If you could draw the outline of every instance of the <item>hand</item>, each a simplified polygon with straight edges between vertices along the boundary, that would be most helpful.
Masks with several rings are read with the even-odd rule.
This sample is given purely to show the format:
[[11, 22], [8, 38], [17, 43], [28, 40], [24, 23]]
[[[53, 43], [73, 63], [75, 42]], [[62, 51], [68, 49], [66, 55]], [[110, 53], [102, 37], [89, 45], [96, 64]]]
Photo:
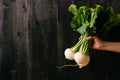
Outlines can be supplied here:
[[[91, 36], [87, 37], [87, 40], [93, 40], [93, 42], [91, 46], [91, 48], [99, 50], [105, 50], [109, 51], [116, 52], [120, 53], [120, 42], [107, 42], [102, 40], [95, 36]], [[80, 40], [82, 37], [81, 35]]]
[[90, 36], [86, 39], [89, 40], [93, 40], [93, 44], [92, 44], [91, 48], [99, 50], [102, 50], [104, 41], [103, 41], [97, 37], [95, 36]]

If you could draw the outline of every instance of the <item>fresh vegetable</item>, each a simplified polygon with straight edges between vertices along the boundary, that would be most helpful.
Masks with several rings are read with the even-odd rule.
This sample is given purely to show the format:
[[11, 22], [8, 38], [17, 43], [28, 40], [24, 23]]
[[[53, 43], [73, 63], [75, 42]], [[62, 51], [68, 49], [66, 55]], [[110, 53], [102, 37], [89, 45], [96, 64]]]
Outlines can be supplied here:
[[76, 54], [75, 52], [74, 59], [79, 66], [81, 68], [85, 66], [89, 63], [90, 59], [90, 56], [85, 54], [81, 52], [77, 52]]
[[71, 22], [71, 26], [73, 30], [81, 34], [82, 36], [82, 40], [81, 38], [75, 46], [65, 50], [65, 55], [66, 59], [72, 60], [76, 60], [75, 61], [80, 67], [81, 68], [85, 66], [89, 63], [90, 59], [89, 54], [89, 50], [92, 43], [91, 41], [86, 40], [87, 37], [91, 35], [95, 35], [97, 36], [101, 34], [106, 35], [111, 29], [113, 27], [119, 24], [120, 22], [120, 14], [115, 14], [114, 9], [111, 7], [106, 8], [106, 9], [102, 7], [104, 6], [99, 5], [95, 5], [95, 7], [82, 6], [81, 5], [78, 9], [76, 5], [72, 4], [71, 4], [68, 9], [73, 15], [73, 17]]
[[69, 60], [74, 60], [74, 54], [72, 50], [73, 49], [67, 48], [64, 53], [65, 54], [65, 58]]

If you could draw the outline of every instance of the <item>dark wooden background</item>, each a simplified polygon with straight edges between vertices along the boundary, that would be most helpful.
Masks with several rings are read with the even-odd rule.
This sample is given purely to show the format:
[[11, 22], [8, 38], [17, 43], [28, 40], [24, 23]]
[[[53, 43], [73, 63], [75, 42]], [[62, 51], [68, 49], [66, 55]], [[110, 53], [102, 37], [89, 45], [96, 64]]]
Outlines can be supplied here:
[[[113, 6], [115, 10], [115, 12], [120, 12], [120, 0], [0, 0], [0, 80], [120, 80], [120, 54], [106, 51], [100, 51], [92, 50], [90, 54], [91, 58], [89, 65], [81, 69], [77, 67], [68, 67], [61, 69], [56, 68], [56, 66], [61, 66], [65, 64], [75, 64], [75, 62], [73, 61], [69, 61], [64, 58], [64, 51], [67, 47], [71, 47], [72, 46], [77, 42], [80, 35], [80, 34], [73, 32], [71, 28], [70, 27], [70, 23], [72, 15], [68, 11], [68, 6], [72, 3], [73, 3], [79, 6], [84, 5], [90, 6], [94, 6], [96, 4], [100, 4], [104, 6], [104, 7]], [[102, 36], [101, 34], [100, 38], [107, 41], [120, 41], [120, 27], [119, 25], [117, 26], [111, 30], [107, 36]]]

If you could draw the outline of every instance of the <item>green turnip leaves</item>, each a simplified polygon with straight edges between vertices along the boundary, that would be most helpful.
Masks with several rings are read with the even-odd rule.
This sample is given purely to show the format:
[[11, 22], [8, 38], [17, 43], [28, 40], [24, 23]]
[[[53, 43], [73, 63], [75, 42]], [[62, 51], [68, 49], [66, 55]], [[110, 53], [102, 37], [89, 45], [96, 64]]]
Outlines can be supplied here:
[[72, 27], [74, 31], [78, 32], [82, 35], [86, 33], [86, 32], [90, 35], [96, 35], [102, 33], [106, 34], [111, 28], [119, 24], [120, 22], [120, 16], [119, 14], [115, 14], [114, 9], [111, 7], [106, 8], [108, 9], [103, 8], [103, 6], [99, 5], [97, 5], [93, 8], [86, 6], [80, 6], [78, 9], [76, 5], [72, 4], [71, 4], [68, 9], [73, 15], [74, 13], [74, 15], [71, 22], [71, 27]]

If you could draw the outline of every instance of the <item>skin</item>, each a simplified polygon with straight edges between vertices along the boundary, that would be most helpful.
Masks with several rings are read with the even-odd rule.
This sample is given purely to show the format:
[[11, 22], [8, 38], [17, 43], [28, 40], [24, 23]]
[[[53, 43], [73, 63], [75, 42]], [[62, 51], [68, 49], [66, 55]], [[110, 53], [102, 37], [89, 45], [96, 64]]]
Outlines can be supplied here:
[[120, 42], [110, 42], [104, 41], [95, 36], [90, 36], [86, 39], [89, 40], [93, 40], [94, 41], [91, 47], [94, 49], [100, 50], [104, 50], [116, 52], [120, 53]]

